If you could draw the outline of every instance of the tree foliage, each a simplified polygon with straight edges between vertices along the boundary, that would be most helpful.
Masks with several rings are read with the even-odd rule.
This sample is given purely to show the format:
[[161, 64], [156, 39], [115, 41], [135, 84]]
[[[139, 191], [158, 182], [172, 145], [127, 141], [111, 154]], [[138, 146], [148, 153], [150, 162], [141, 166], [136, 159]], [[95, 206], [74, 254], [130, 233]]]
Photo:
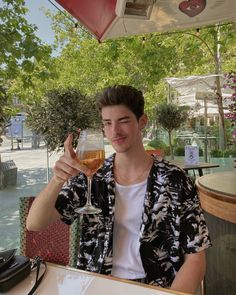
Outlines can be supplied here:
[[[70, 15], [66, 16], [60, 13], [53, 15], [49, 12], [47, 13], [53, 19], [53, 28], [56, 34], [56, 45], [58, 49], [58, 55], [53, 58], [43, 58], [31, 67], [31, 71], [23, 70], [18, 74], [18, 78], [11, 82], [11, 88], [8, 92], [21, 98], [24, 105], [30, 105], [34, 102], [40, 105], [40, 101], [44, 101], [45, 93], [54, 89], [61, 89], [76, 88], [91, 98], [104, 87], [116, 84], [129, 84], [143, 91], [146, 99], [146, 110], [152, 123], [156, 121], [155, 106], [166, 99], [167, 93], [167, 88], [163, 82], [165, 77], [182, 77], [190, 75], [209, 74], [215, 72], [214, 55], [215, 45], [214, 28], [202, 28], [197, 36], [195, 29], [184, 32], [160, 34], [155, 33], [113, 40], [109, 40], [99, 43], [83, 28], [79, 25], [75, 25]], [[236, 38], [234, 33], [235, 29], [233, 25], [222, 26], [220, 34], [221, 58], [222, 71], [231, 72], [235, 67]], [[23, 3], [23, 1], [17, 0], [16, 3]], [[10, 0], [5, 2], [15, 2]]]
[[169, 141], [170, 151], [172, 159], [173, 159], [173, 152], [171, 134], [172, 136], [172, 131], [175, 130], [179, 129], [182, 124], [185, 123], [188, 117], [188, 112], [189, 108], [185, 106], [180, 106], [170, 103], [164, 103], [157, 106], [157, 119], [159, 123], [168, 133], [169, 137]]
[[94, 102], [91, 98], [83, 94], [77, 89], [69, 88], [71, 89], [60, 90], [52, 90], [46, 95], [41, 103], [37, 103], [29, 107], [28, 114], [27, 123], [34, 132], [39, 135], [42, 135], [50, 151], [61, 149], [65, 140], [69, 133], [73, 133], [75, 140], [78, 133], [78, 128], [82, 129], [92, 127], [98, 125], [98, 114], [95, 107]]
[[0, 145], [2, 141], [1, 136], [2, 134], [3, 136], [4, 131], [10, 120], [10, 113], [8, 107], [8, 103], [5, 90], [0, 86]]
[[231, 99], [231, 101], [228, 106], [228, 109], [229, 111], [225, 116], [231, 123], [233, 138], [234, 136], [234, 142], [236, 142], [236, 73], [232, 72], [225, 75], [226, 79], [226, 83], [223, 87], [232, 89], [233, 92], [230, 99]]
[[[23, 0], [2, 0], [0, 7], [0, 32], [1, 30], [0, 39], [0, 79], [11, 80], [15, 77], [17, 77], [21, 71], [25, 71], [27, 73], [31, 73], [35, 69], [36, 63], [40, 60], [46, 60], [46, 57], [50, 54], [51, 50], [49, 46], [43, 45], [39, 38], [35, 34], [37, 27], [34, 25], [30, 25], [25, 18], [25, 16], [27, 9]], [[29, 83], [25, 75], [25, 84]]]

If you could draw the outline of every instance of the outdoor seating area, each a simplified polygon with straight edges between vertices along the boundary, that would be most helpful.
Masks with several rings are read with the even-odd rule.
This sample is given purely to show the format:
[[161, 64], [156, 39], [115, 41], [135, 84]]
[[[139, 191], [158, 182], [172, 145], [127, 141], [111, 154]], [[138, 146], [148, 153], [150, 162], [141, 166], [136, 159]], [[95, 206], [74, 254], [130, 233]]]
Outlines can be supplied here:
[[[0, 69], [0, 292], [7, 295], [60, 294], [167, 295], [235, 295], [236, 281], [236, 61], [236, 0], [209, 0], [163, 1], [141, 0], [101, 0], [97, 1], [59, 0], [26, 1], [2, 0], [0, 4], [1, 26]], [[25, 261], [24, 274], [21, 268], [21, 257]], [[16, 279], [8, 273], [16, 272]]]
[[[35, 189], [35, 193], [43, 187], [47, 181], [47, 170], [49, 167], [49, 178], [51, 174], [51, 169], [59, 155], [55, 154], [49, 158], [49, 166], [47, 169], [47, 152], [43, 144], [40, 149], [32, 149], [29, 142], [21, 151], [16, 150], [12, 151], [10, 148], [10, 141], [6, 142], [1, 148], [2, 153], [2, 162], [13, 161], [18, 168], [17, 175], [17, 183], [13, 186], [7, 186], [1, 190], [1, 196], [2, 204], [9, 206], [0, 212], [0, 234], [6, 237], [5, 246], [10, 245], [19, 249], [19, 253], [32, 257], [36, 255], [40, 255], [47, 261], [63, 265], [76, 266], [77, 245], [76, 242], [79, 237], [78, 223], [74, 223], [72, 229], [60, 222], [54, 225], [45, 231], [35, 232], [30, 232], [26, 230], [25, 223], [28, 211], [35, 197], [29, 197], [32, 187], [32, 181], [36, 184]], [[235, 158], [230, 161], [216, 164], [210, 158], [210, 162], [202, 164], [204, 160], [201, 156], [200, 161], [198, 165], [190, 166], [186, 166], [184, 157], [175, 157], [173, 163], [183, 169], [197, 180], [202, 175], [211, 175], [216, 174], [221, 171], [234, 171]], [[165, 156], [162, 149], [147, 151], [150, 153], [156, 154], [160, 159], [164, 157], [166, 160], [170, 160], [169, 156]], [[106, 156], [114, 152], [110, 145], [106, 145]], [[210, 277], [206, 277], [207, 284], [215, 289], [215, 285], [209, 284]], [[13, 221], [14, 212], [18, 213]], [[26, 176], [31, 174], [31, 180]], [[36, 170], [41, 171], [39, 175]], [[218, 220], [220, 225], [222, 221]], [[231, 226], [233, 231], [234, 225]], [[19, 162], [19, 155], [21, 159]], [[19, 223], [17, 220], [19, 217]]]

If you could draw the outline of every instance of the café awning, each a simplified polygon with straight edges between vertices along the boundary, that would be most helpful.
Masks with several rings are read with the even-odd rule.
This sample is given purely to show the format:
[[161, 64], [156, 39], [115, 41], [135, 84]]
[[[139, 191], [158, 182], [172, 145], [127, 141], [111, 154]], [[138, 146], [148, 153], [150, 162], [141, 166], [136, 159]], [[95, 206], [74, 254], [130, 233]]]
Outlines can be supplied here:
[[153, 32], [162, 32], [186, 29], [228, 22], [236, 21], [236, 1], [234, 0], [155, 0], [66, 0], [55, 0], [59, 4], [90, 31], [93, 33], [98, 40], [103, 40], [133, 35], [142, 34]]
[[[177, 90], [177, 92], [181, 95], [187, 95], [192, 94], [198, 92], [204, 92], [213, 93], [216, 89], [216, 76], [219, 76], [221, 85], [223, 86], [225, 82], [225, 79], [223, 75], [209, 74], [211, 75], [202, 75], [183, 77], [177, 78], [179, 77], [171, 77], [163, 79], [171, 86], [169, 87], [171, 87]], [[222, 92], [229, 91], [230, 90], [224, 89], [222, 86]]]
[[176, 95], [174, 95], [174, 101], [180, 105], [188, 105], [193, 108], [197, 104], [199, 108], [198, 112], [199, 114], [200, 109], [204, 107], [204, 100], [206, 100], [209, 109], [209, 113], [216, 114], [218, 113], [218, 108], [216, 98], [216, 83], [215, 85], [216, 76], [220, 76], [221, 90], [223, 98], [223, 106], [226, 107], [230, 102], [230, 98], [232, 94], [232, 89], [222, 86], [226, 83], [224, 75], [210, 74], [212, 75], [204, 75], [183, 77], [179, 78], [173, 77], [166, 78], [164, 79], [170, 87], [170, 93], [172, 88], [176, 91]]

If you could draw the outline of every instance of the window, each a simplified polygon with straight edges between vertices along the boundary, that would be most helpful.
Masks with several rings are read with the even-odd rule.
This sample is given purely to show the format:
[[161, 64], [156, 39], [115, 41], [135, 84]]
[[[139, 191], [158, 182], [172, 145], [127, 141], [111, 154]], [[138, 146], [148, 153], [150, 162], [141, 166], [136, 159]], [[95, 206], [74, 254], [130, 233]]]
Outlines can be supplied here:
[[153, 4], [154, 1], [150, 0], [127, 0], [124, 13], [125, 16], [139, 16], [147, 18], [149, 18]]

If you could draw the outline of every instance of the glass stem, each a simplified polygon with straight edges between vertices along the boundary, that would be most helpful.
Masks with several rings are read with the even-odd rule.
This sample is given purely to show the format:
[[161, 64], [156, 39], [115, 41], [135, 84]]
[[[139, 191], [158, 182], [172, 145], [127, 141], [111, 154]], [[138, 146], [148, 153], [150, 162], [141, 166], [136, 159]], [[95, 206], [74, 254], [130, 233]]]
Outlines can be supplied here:
[[88, 192], [86, 206], [92, 206], [91, 201], [91, 190], [92, 180], [92, 176], [88, 176], [90, 177], [87, 177], [88, 187]]

